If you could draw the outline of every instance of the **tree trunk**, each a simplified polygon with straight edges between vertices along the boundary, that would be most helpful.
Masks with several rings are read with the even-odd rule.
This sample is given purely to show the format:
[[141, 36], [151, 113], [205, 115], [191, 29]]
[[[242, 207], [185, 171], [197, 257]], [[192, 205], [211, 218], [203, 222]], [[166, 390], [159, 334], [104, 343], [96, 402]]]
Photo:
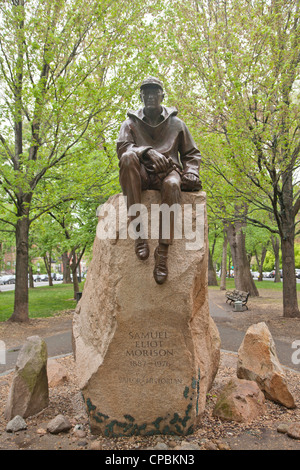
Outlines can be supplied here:
[[49, 258], [48, 260], [47, 253], [43, 257], [46, 270], [48, 277], [48, 282], [49, 286], [53, 286], [53, 283], [51, 275], [51, 251], [49, 254]]
[[237, 222], [230, 224], [229, 223], [226, 229], [229, 243], [230, 244], [231, 252], [234, 268], [234, 275], [235, 285], [236, 289], [243, 291], [249, 292], [251, 296], [259, 296], [259, 294], [251, 274], [249, 261], [247, 257], [245, 245], [245, 235], [243, 229], [245, 226], [245, 222]]
[[280, 269], [280, 263], [279, 254], [280, 242], [278, 238], [273, 237], [273, 234], [271, 238], [272, 240], [272, 244], [274, 253], [275, 261], [275, 267], [274, 265], [275, 273], [274, 282], [281, 282], [280, 272], [279, 267]]
[[281, 240], [282, 257], [283, 275], [283, 316], [291, 318], [296, 317], [300, 317], [300, 313], [298, 307], [297, 293], [296, 286], [295, 266], [294, 249], [294, 237], [291, 235], [285, 239]]
[[68, 284], [72, 283], [71, 276], [70, 261], [69, 256], [67, 252], [64, 252], [62, 255], [63, 273], [63, 283], [68, 283]]
[[226, 290], [226, 281], [227, 261], [227, 252], [228, 240], [226, 234], [224, 230], [224, 237], [222, 255], [221, 273], [220, 290]]
[[255, 249], [255, 255], [258, 267], [259, 274], [258, 279], [258, 281], [262, 281], [263, 279], [263, 266], [267, 251], [267, 248], [265, 247], [262, 248], [261, 258], [259, 260], [259, 257]]
[[16, 276], [15, 287], [14, 310], [13, 314], [9, 319], [10, 321], [21, 322], [29, 322], [28, 295], [28, 264], [29, 258], [28, 249], [29, 227], [29, 219], [27, 214], [19, 218], [16, 225]]
[[[229, 256], [228, 263], [228, 276], [230, 279], [231, 275], [231, 267], [232, 263], [231, 256]], [[227, 277], [227, 272], [226, 275]]]
[[74, 295], [74, 299], [76, 299], [76, 296], [79, 291], [79, 285], [77, 275], [77, 264], [76, 253], [74, 249], [72, 251], [72, 261], [71, 266], [73, 278], [73, 285]]
[[76, 300], [77, 293], [79, 292], [79, 285], [77, 275], [77, 270], [76, 268], [73, 272], [72, 270], [73, 278], [73, 285], [74, 299]]
[[82, 279], [81, 264], [79, 261], [78, 266], [78, 282], [81, 283]]
[[[32, 193], [24, 193], [20, 187], [17, 196], [17, 213], [18, 219], [16, 225], [16, 230], [15, 234], [16, 240], [16, 274], [14, 304], [14, 312], [8, 320], [18, 322], [29, 322], [28, 291], [28, 273], [29, 251], [29, 227], [30, 223], [29, 216], [29, 208], [32, 197]], [[17, 54], [16, 55], [16, 75], [14, 81], [14, 136], [15, 150], [13, 160], [15, 170], [19, 171], [20, 157], [23, 153], [23, 126], [22, 115], [23, 111], [22, 94], [23, 70], [24, 60], [24, 21], [25, 17], [24, 8], [24, 0], [20, 0], [15, 6], [18, 10], [18, 19], [16, 24], [18, 35], [16, 43]]]
[[32, 267], [33, 266], [29, 265], [29, 286], [30, 288], [34, 288], [34, 284], [33, 273]]
[[209, 248], [209, 252], [208, 269], [208, 286], [217, 286], [218, 284], [215, 270], [213, 265], [213, 261], [210, 249]]
[[295, 265], [294, 243], [295, 233], [295, 217], [293, 205], [293, 188], [292, 173], [288, 172], [282, 176], [282, 186], [284, 189], [282, 193], [283, 210], [281, 212], [281, 220], [282, 224], [281, 237], [282, 263], [283, 275], [283, 317], [293, 318], [295, 317], [300, 318], [300, 313], [298, 307], [297, 290], [296, 286]]

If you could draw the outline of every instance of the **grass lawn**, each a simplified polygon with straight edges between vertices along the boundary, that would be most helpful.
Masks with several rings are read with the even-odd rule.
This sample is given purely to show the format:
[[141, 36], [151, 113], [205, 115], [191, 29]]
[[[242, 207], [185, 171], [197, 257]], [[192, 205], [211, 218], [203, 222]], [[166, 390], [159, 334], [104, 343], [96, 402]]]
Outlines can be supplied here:
[[[51, 287], [47, 286], [36, 287], [29, 290], [29, 318], [46, 317], [51, 316], [56, 313], [62, 311], [75, 308], [76, 302], [73, 298], [73, 284], [57, 284]], [[13, 312], [14, 298], [14, 291], [8, 291], [4, 292], [0, 292], [0, 321], [7, 321]], [[79, 285], [82, 292], [83, 283]]]

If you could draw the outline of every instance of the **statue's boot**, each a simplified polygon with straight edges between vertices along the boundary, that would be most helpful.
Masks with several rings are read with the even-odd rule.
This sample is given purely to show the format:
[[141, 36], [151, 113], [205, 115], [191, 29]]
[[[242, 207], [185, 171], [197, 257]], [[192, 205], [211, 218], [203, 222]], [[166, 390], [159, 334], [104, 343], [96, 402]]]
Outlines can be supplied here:
[[135, 240], [135, 252], [138, 258], [143, 261], [147, 259], [149, 256], [149, 246], [147, 240], [141, 239], [139, 238]]
[[154, 278], [157, 284], [163, 284], [166, 280], [168, 275], [167, 258], [168, 260], [167, 252], [161, 252], [163, 251], [159, 249], [159, 245], [155, 250], [154, 256], [155, 260], [155, 265], [153, 273]]

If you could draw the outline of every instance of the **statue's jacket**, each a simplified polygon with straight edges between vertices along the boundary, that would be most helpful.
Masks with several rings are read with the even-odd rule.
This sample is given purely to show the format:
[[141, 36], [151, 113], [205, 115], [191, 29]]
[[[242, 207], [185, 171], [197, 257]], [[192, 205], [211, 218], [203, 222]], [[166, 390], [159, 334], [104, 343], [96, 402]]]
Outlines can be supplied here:
[[171, 157], [175, 165], [183, 174], [188, 173], [192, 173], [198, 176], [201, 157], [200, 152], [196, 146], [191, 134], [183, 121], [177, 117], [177, 109], [173, 107], [169, 108], [162, 105], [161, 121], [158, 125], [152, 126], [146, 122], [146, 118], [142, 108], [136, 111], [128, 111], [128, 117], [121, 126], [117, 143], [117, 152], [119, 160], [125, 152], [130, 151], [135, 152], [139, 159], [150, 169], [151, 163], [147, 158], [146, 151], [153, 148], [167, 157]]

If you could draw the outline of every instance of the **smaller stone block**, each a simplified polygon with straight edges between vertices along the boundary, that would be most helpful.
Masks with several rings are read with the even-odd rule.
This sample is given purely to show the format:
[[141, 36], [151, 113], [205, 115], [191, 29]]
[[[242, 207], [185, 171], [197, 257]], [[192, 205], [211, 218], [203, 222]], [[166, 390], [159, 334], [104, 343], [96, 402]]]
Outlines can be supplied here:
[[253, 380], [255, 381], [268, 399], [281, 404], [289, 408], [295, 408], [295, 401], [287, 385], [286, 376], [277, 356], [276, 351], [275, 344], [267, 325], [263, 322], [249, 326], [238, 352], [237, 376], [242, 379]]
[[61, 414], [59, 414], [52, 420], [48, 423], [47, 427], [47, 431], [53, 434], [58, 434], [64, 432], [68, 432], [72, 427], [71, 423], [70, 423], [69, 419]]
[[25, 421], [21, 416], [17, 415], [10, 421], [8, 423], [6, 427], [6, 432], [12, 433], [27, 429], [27, 425]]
[[235, 378], [230, 380], [221, 393], [214, 408], [213, 415], [224, 420], [248, 423], [265, 412], [265, 398], [255, 381], [242, 380]]
[[18, 415], [24, 418], [31, 416], [39, 412], [43, 409], [48, 406], [49, 401], [49, 397], [47, 373], [47, 347], [45, 341], [37, 336], [30, 336], [23, 346], [18, 356], [14, 376], [5, 411], [5, 418], [9, 420]]

